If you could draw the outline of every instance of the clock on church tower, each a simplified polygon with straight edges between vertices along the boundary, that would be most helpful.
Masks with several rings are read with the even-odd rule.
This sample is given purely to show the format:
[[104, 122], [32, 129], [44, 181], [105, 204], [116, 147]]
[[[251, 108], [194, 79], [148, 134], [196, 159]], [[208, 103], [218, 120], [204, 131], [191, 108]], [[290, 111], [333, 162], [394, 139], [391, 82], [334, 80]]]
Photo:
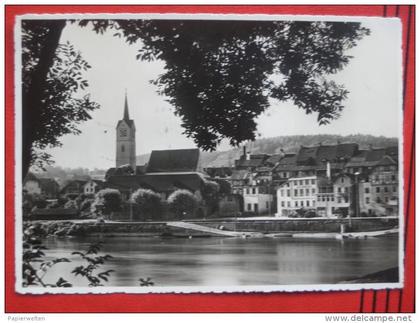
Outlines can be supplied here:
[[116, 139], [116, 167], [128, 165], [135, 171], [136, 167], [135, 133], [136, 131], [134, 121], [130, 119], [129, 114], [127, 95], [126, 93], [125, 98], [123, 119], [119, 120], [116, 127], [117, 134]]

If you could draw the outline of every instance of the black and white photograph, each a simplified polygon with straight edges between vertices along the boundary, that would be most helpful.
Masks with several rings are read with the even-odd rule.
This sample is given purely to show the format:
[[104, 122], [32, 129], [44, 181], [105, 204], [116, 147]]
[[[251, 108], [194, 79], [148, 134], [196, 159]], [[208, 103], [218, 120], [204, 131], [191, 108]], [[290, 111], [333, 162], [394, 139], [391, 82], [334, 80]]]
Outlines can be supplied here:
[[16, 292], [32, 294], [57, 293], [151, 293], [316, 291], [401, 288], [403, 283], [402, 212], [403, 185], [401, 24], [399, 19], [366, 17], [187, 14], [98, 14], [50, 15], [21, 15], [15, 24], [16, 134]]

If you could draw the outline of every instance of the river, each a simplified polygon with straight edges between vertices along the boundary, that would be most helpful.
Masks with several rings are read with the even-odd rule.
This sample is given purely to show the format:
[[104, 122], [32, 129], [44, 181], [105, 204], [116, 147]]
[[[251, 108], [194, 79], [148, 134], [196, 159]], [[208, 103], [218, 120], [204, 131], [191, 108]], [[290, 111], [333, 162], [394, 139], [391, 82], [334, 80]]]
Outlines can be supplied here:
[[[360, 277], [371, 273], [398, 266], [398, 237], [385, 237], [363, 240], [344, 240], [275, 238], [246, 239], [238, 238], [200, 238], [186, 239], [182, 238], [108, 237], [103, 239], [104, 243], [100, 254], [109, 254], [113, 256], [102, 268], [115, 270], [106, 286], [137, 286], [139, 278], [150, 277], [156, 286], [170, 287], [175, 286], [224, 286], [310, 284], [335, 283]], [[97, 242], [99, 238], [92, 237], [80, 238], [60, 238], [50, 237], [45, 240], [47, 258], [68, 257], [72, 262], [58, 264], [50, 269], [43, 280], [51, 283], [61, 276], [77, 286], [86, 286], [85, 280], [70, 273], [73, 268], [83, 263], [78, 255], [70, 255], [74, 251], [85, 251], [91, 242]]]

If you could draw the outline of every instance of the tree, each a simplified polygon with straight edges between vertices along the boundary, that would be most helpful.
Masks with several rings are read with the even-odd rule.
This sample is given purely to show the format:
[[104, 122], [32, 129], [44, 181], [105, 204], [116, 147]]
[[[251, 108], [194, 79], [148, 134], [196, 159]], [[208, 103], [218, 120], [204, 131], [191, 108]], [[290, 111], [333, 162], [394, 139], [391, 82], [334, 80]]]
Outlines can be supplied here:
[[154, 218], [158, 217], [162, 214], [163, 210], [163, 205], [161, 197], [158, 193], [148, 189], [139, 189], [133, 193], [131, 197], [131, 202], [136, 204], [137, 207], [140, 214], [143, 218]]
[[61, 33], [66, 24], [66, 20], [23, 20], [22, 25], [22, 78], [23, 82], [22, 91], [22, 174], [25, 175], [32, 164], [41, 168], [51, 162], [50, 155], [43, 151], [48, 147], [56, 147], [61, 145], [59, 138], [66, 134], [80, 134], [76, 124], [90, 119], [90, 112], [99, 107], [96, 103], [91, 101], [89, 95], [78, 96], [79, 89], [83, 90], [88, 86], [88, 82], [83, 77], [83, 72], [90, 68], [89, 64], [83, 59], [80, 53], [75, 50], [71, 44], [59, 44]]
[[[142, 44], [137, 57], [143, 60], [159, 59], [165, 63], [165, 72], [154, 82], [175, 109], [175, 114], [181, 117], [185, 135], [194, 139], [197, 145], [204, 150], [214, 150], [224, 137], [235, 147], [244, 141], [256, 139], [256, 118], [269, 107], [269, 99], [292, 102], [307, 113], [317, 113], [319, 124], [325, 124], [339, 117], [344, 107], [343, 102], [348, 93], [343, 86], [329, 80], [325, 76], [340, 71], [352, 58], [345, 53], [370, 32], [359, 23], [341, 22], [263, 21], [189, 20], [82, 20], [76, 22], [81, 26], [91, 26], [94, 31], [101, 34], [111, 28], [116, 36], [123, 37], [130, 44], [135, 44], [140, 40]], [[81, 78], [81, 71], [90, 67], [70, 45], [60, 48], [59, 41], [61, 33], [66, 24], [66, 20], [24, 20], [23, 25], [23, 78], [24, 82], [23, 103], [23, 175], [34, 160], [48, 161], [49, 156], [44, 153], [36, 154], [36, 149], [41, 150], [48, 146], [58, 146], [60, 136], [67, 133], [78, 133], [76, 124], [90, 118], [89, 112], [98, 107], [88, 97], [74, 99], [75, 90], [87, 86], [87, 82]], [[69, 77], [65, 77], [64, 70], [70, 70]], [[58, 58], [61, 50], [62, 58]]]
[[187, 190], [177, 190], [171, 194], [168, 198], [169, 209], [174, 213], [177, 218], [186, 218], [194, 216], [195, 212], [198, 207], [198, 199], [194, 194]]
[[209, 210], [210, 214], [214, 213], [218, 208], [219, 195], [220, 189], [220, 185], [216, 182], [208, 180], [207, 179], [204, 183], [203, 187], [201, 192], [204, 200], [209, 208]]
[[197, 145], [205, 150], [214, 150], [221, 140], [227, 138], [232, 146], [238, 146], [241, 142], [256, 139], [256, 118], [268, 108], [270, 98], [282, 101], [290, 101], [307, 113], [317, 113], [319, 124], [326, 124], [339, 117], [344, 107], [343, 102], [348, 93], [343, 86], [329, 80], [324, 76], [338, 72], [352, 59], [345, 51], [355, 46], [359, 40], [369, 33], [368, 29], [361, 27], [361, 23], [337, 22], [274, 21], [160, 20], [116, 20], [112, 25], [119, 35], [132, 44], [141, 39], [143, 44], [138, 53], [138, 59], [149, 60], [159, 59], [165, 62], [165, 71], [155, 82], [181, 118], [186, 135], [193, 138]]
[[95, 200], [92, 206], [93, 211], [100, 214], [107, 215], [111, 214], [112, 212], [119, 211], [121, 208], [122, 201], [121, 194], [118, 190], [114, 189], [103, 189], [98, 192], [95, 197]]
[[227, 180], [223, 179], [217, 179], [216, 181], [219, 185], [219, 194], [223, 196], [230, 195], [231, 193], [231, 185]]

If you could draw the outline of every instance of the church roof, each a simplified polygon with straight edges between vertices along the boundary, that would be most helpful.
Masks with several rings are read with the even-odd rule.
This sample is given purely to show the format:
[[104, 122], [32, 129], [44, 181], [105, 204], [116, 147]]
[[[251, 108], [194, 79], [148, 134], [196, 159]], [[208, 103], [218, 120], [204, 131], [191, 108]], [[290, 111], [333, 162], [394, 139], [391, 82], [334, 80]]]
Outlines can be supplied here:
[[159, 173], [139, 175], [112, 176], [108, 179], [107, 186], [111, 186], [115, 188], [124, 189], [133, 189], [144, 188], [151, 189], [156, 192], [170, 192], [179, 189], [187, 189], [191, 191], [199, 190], [202, 186], [205, 180], [202, 174], [195, 172], [183, 172], [179, 173]]
[[175, 150], [153, 150], [150, 157], [149, 162], [147, 166], [147, 173], [175, 172], [193, 172], [197, 171], [199, 162], [199, 149], [177, 149]]

